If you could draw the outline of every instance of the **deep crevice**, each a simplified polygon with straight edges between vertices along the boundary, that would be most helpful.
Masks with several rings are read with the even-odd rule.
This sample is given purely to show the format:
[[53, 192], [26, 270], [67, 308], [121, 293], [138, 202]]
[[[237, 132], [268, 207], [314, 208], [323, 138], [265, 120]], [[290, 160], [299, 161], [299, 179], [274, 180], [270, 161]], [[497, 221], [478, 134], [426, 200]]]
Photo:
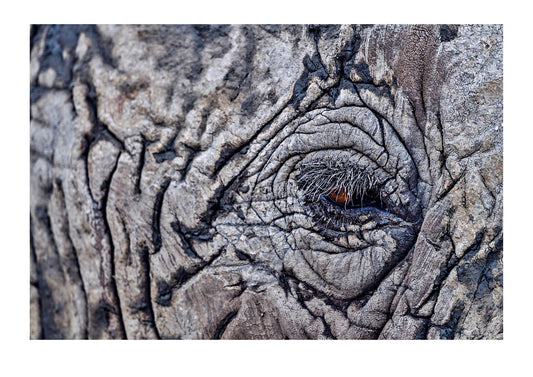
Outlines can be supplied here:
[[153, 213], [152, 220], [152, 241], [154, 248], [154, 253], [156, 253], [160, 250], [162, 246], [162, 242], [160, 230], [160, 222], [162, 206], [165, 193], [169, 186], [171, 181], [170, 179], [166, 179], [161, 186], [159, 191], [156, 196]]
[[141, 151], [139, 156], [139, 160], [136, 166], [136, 177], [134, 187], [134, 194], [139, 196], [142, 192], [141, 187], [142, 174], [145, 162], [146, 145], [146, 141], [145, 137], [141, 133]]
[[145, 276], [144, 279], [144, 290], [143, 299], [146, 304], [146, 311], [150, 319], [150, 324], [154, 331], [157, 339], [161, 339], [161, 337], [156, 324], [154, 311], [152, 303], [151, 292], [151, 285], [150, 258], [149, 249], [145, 244], [139, 251], [141, 264], [141, 268]]
[[221, 320], [217, 326], [213, 336], [212, 339], [221, 339], [228, 326], [233, 319], [234, 319], [238, 312], [239, 311], [232, 311]]
[[[70, 223], [68, 211], [66, 207], [66, 202], [64, 192], [62, 187], [63, 183], [60, 178], [55, 178], [55, 185], [63, 202], [64, 207], [65, 211], [64, 215], [66, 220], [66, 228], [64, 232], [72, 252], [71, 256], [74, 263], [75, 271], [71, 273], [76, 274], [76, 279], [80, 282], [80, 286], [83, 296], [84, 303], [85, 309], [85, 316], [87, 322], [89, 317], [88, 308], [88, 304], [87, 293], [85, 288], [85, 284], [82, 277], [81, 272], [81, 268], [79, 262], [78, 256], [78, 252], [75, 247], [70, 235]], [[83, 338], [87, 340], [88, 334], [88, 322], [84, 323], [85, 327], [83, 330]], [[72, 270], [68, 269], [67, 272]]]
[[182, 242], [182, 246], [184, 253], [190, 257], [204, 261], [196, 252], [193, 247], [188, 238], [190, 234], [186, 228], [182, 226], [178, 220], [176, 220], [172, 222], [171, 221], [170, 226], [179, 237]]
[[171, 137], [165, 145], [157, 152], [152, 153], [152, 155], [157, 163], [161, 163], [168, 160], [173, 160], [176, 156], [176, 151], [174, 145], [176, 139], [178, 134], [177, 133], [172, 137]]
[[201, 147], [199, 146], [191, 146], [184, 143], [181, 144], [185, 147], [185, 148], [189, 150], [189, 154], [188, 154], [186, 163], [184, 168], [180, 170], [182, 174], [181, 176], [181, 180], [185, 180], [195, 158], [198, 153], [202, 151]]

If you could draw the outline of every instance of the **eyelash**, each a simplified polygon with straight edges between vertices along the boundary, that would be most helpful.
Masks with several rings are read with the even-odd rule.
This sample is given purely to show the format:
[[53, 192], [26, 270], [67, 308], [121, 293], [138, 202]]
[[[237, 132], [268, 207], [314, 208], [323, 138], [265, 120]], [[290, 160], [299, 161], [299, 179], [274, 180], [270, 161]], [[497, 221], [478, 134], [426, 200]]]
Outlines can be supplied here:
[[320, 199], [322, 200], [307, 203], [311, 210], [315, 223], [321, 227], [328, 229], [339, 231], [346, 231], [350, 225], [361, 223], [361, 219], [362, 211], [354, 211], [350, 209], [347, 210], [329, 202], [325, 199]]
[[[302, 192], [305, 204], [311, 209], [315, 222], [328, 228], [347, 229], [347, 225], [361, 223], [364, 214], [368, 215], [374, 214], [378, 211], [383, 212], [388, 212], [381, 195], [381, 187], [373, 172], [352, 163], [348, 160], [337, 160], [333, 161], [325, 160], [307, 162], [300, 167], [300, 173], [297, 178], [298, 185]], [[361, 201], [363, 205], [358, 206], [356, 201]]]
[[327, 196], [321, 194], [320, 199], [339, 207], [344, 208], [344, 210], [371, 207], [379, 209], [383, 209], [385, 208], [380, 190], [376, 187], [372, 187], [364, 191], [358, 192], [350, 192], [333, 188]]

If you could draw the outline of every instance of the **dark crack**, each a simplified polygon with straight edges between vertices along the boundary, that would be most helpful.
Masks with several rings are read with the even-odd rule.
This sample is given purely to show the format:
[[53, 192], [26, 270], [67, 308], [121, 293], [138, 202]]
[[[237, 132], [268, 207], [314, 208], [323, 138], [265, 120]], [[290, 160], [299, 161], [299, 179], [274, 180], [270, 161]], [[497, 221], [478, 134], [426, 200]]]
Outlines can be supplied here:
[[217, 326], [213, 336], [212, 339], [221, 339], [228, 326], [231, 322], [236, 316], [238, 312], [239, 311], [233, 311], [228, 314], [221, 320]]
[[162, 206], [165, 193], [168, 188], [171, 181], [168, 178], [161, 186], [159, 191], [156, 196], [153, 213], [152, 220], [152, 241], [154, 248], [154, 253], [156, 253], [160, 250], [162, 246], [162, 242], [160, 230], [160, 222]]

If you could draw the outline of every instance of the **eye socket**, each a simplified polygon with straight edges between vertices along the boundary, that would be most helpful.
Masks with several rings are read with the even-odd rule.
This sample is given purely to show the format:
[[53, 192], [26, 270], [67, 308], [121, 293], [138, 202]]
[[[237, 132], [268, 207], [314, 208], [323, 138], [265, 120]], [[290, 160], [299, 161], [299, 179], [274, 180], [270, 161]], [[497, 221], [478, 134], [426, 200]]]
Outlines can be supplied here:
[[343, 188], [335, 188], [330, 190], [325, 199], [335, 205], [340, 206], [346, 209], [357, 208], [374, 207], [380, 209], [384, 209], [383, 203], [380, 196], [379, 190], [375, 188], [370, 188], [361, 192], [351, 192], [347, 189]]

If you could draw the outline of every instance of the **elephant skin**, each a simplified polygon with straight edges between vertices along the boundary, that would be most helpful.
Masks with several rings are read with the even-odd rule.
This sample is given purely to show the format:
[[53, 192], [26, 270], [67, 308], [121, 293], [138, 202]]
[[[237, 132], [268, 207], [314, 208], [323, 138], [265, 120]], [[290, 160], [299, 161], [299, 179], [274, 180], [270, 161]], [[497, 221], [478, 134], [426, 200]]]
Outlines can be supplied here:
[[503, 335], [503, 234], [502, 25], [290, 25], [56, 26], [32, 26], [31, 39], [31, 338], [226, 339], [501, 339]]

